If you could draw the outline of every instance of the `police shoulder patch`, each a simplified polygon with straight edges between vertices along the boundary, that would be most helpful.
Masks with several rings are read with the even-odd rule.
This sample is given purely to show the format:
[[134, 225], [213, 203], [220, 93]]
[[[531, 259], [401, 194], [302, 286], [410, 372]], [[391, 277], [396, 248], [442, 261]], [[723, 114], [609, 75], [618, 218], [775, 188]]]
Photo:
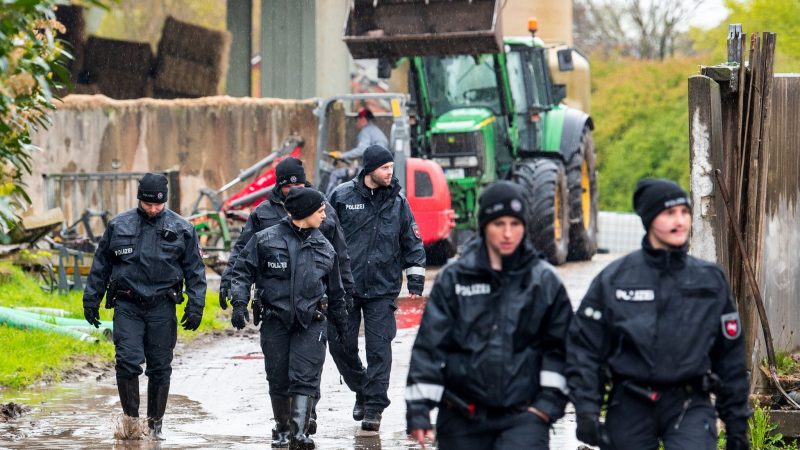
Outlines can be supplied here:
[[418, 226], [415, 222], [412, 226], [412, 228], [413, 232], [416, 237], [416, 238], [421, 239], [421, 234]]
[[741, 325], [740, 318], [738, 312], [732, 312], [734, 313], [723, 314], [721, 317], [721, 321], [722, 333], [725, 338], [732, 340], [737, 339], [741, 334]]

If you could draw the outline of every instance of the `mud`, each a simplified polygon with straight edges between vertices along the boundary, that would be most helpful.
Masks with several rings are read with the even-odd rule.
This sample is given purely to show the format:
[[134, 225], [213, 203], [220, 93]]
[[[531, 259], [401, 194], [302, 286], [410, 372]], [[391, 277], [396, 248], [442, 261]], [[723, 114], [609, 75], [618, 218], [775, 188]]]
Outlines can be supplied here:
[[[113, 372], [105, 368], [84, 367], [91, 376], [64, 383], [25, 390], [0, 392], [0, 401], [30, 406], [30, 413], [0, 423], [0, 448], [18, 449], [169, 448], [223, 448], [244, 449], [269, 447], [273, 423], [257, 330], [251, 327], [241, 331], [231, 329], [204, 336], [176, 350], [169, 402], [164, 420], [165, 441], [115, 439], [121, 414]], [[392, 376], [388, 394], [392, 403], [384, 413], [378, 436], [361, 436], [359, 422], [351, 420], [351, 412], [354, 396], [341, 381], [330, 357], [325, 362], [322, 379], [322, 397], [318, 406], [318, 432], [313, 437], [319, 449], [407, 449], [420, 447], [407, 439], [405, 432], [405, 405], [403, 397], [410, 353], [425, 300], [401, 298], [398, 302], [398, 333], [393, 345]], [[598, 255], [593, 262], [567, 265], [557, 269], [566, 285], [575, 308], [595, 274], [614, 258], [608, 255]], [[582, 445], [574, 438], [575, 416], [570, 407], [566, 416], [555, 424], [551, 436], [551, 449], [577, 450]], [[140, 415], [146, 415], [146, 377], [140, 377], [141, 404]], [[430, 288], [436, 271], [430, 269], [426, 291]], [[365, 359], [362, 336], [360, 340], [361, 357]]]

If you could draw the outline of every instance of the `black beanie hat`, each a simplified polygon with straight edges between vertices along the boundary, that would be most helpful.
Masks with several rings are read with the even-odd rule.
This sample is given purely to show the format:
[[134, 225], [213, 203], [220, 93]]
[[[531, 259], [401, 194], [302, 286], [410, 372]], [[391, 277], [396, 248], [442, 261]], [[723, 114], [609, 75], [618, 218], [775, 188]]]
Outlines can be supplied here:
[[637, 184], [633, 199], [633, 205], [636, 212], [640, 217], [645, 230], [649, 232], [649, 226], [657, 215], [662, 211], [678, 205], [686, 205], [691, 209], [691, 203], [688, 194], [676, 183], [670, 180], [664, 179], [642, 179]]
[[155, 173], [146, 173], [139, 182], [137, 194], [137, 199], [150, 203], [163, 203], [167, 202], [168, 186], [167, 178], [163, 174]]
[[280, 187], [292, 183], [306, 183], [306, 177], [302, 161], [296, 158], [288, 157], [278, 163], [275, 169], [276, 179], [276, 184]]
[[526, 219], [526, 207], [522, 190], [518, 185], [508, 181], [497, 181], [486, 188], [480, 196], [479, 201], [479, 210], [478, 214], [479, 228], [482, 231], [487, 224], [498, 217], [505, 216], [513, 216], [525, 223]]
[[325, 199], [322, 193], [312, 188], [297, 187], [291, 189], [284, 201], [284, 207], [293, 220], [301, 220], [309, 216], [318, 210], [323, 204]]
[[368, 174], [387, 163], [393, 161], [393, 154], [386, 148], [380, 145], [371, 145], [364, 152], [362, 165], [365, 173]]

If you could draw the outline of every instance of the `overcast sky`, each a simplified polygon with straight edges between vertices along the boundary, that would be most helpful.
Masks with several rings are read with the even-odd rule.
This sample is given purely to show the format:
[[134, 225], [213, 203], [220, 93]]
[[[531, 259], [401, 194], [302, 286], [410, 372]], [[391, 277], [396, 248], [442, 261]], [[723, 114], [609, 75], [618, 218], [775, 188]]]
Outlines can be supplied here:
[[724, 0], [706, 0], [705, 2], [698, 10], [690, 21], [690, 25], [705, 28], [711, 28], [717, 25], [726, 18], [728, 11], [724, 6]]

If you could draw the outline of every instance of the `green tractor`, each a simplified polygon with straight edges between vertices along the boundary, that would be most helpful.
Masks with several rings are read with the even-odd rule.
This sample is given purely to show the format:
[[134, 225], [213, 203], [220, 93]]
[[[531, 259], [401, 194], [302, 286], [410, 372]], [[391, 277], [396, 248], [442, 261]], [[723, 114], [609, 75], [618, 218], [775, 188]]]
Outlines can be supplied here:
[[431, 159], [441, 165], [447, 176], [456, 217], [456, 237], [475, 231], [477, 224], [477, 197], [484, 186], [498, 179], [509, 179], [521, 185], [529, 195], [529, 234], [537, 248], [555, 265], [569, 260], [588, 260], [595, 254], [597, 246], [597, 189], [594, 147], [592, 137], [593, 122], [587, 113], [565, 106], [566, 86], [553, 82], [548, 56], [552, 56], [558, 71], [573, 70], [573, 58], [583, 58], [567, 47], [557, 50], [548, 46], [532, 32], [531, 36], [501, 38], [498, 25], [499, 7], [497, 0], [384, 0], [378, 2], [354, 0], [345, 29], [345, 40], [354, 58], [382, 58], [384, 67], [407, 57], [409, 91], [416, 114], [412, 150], [417, 156]]

